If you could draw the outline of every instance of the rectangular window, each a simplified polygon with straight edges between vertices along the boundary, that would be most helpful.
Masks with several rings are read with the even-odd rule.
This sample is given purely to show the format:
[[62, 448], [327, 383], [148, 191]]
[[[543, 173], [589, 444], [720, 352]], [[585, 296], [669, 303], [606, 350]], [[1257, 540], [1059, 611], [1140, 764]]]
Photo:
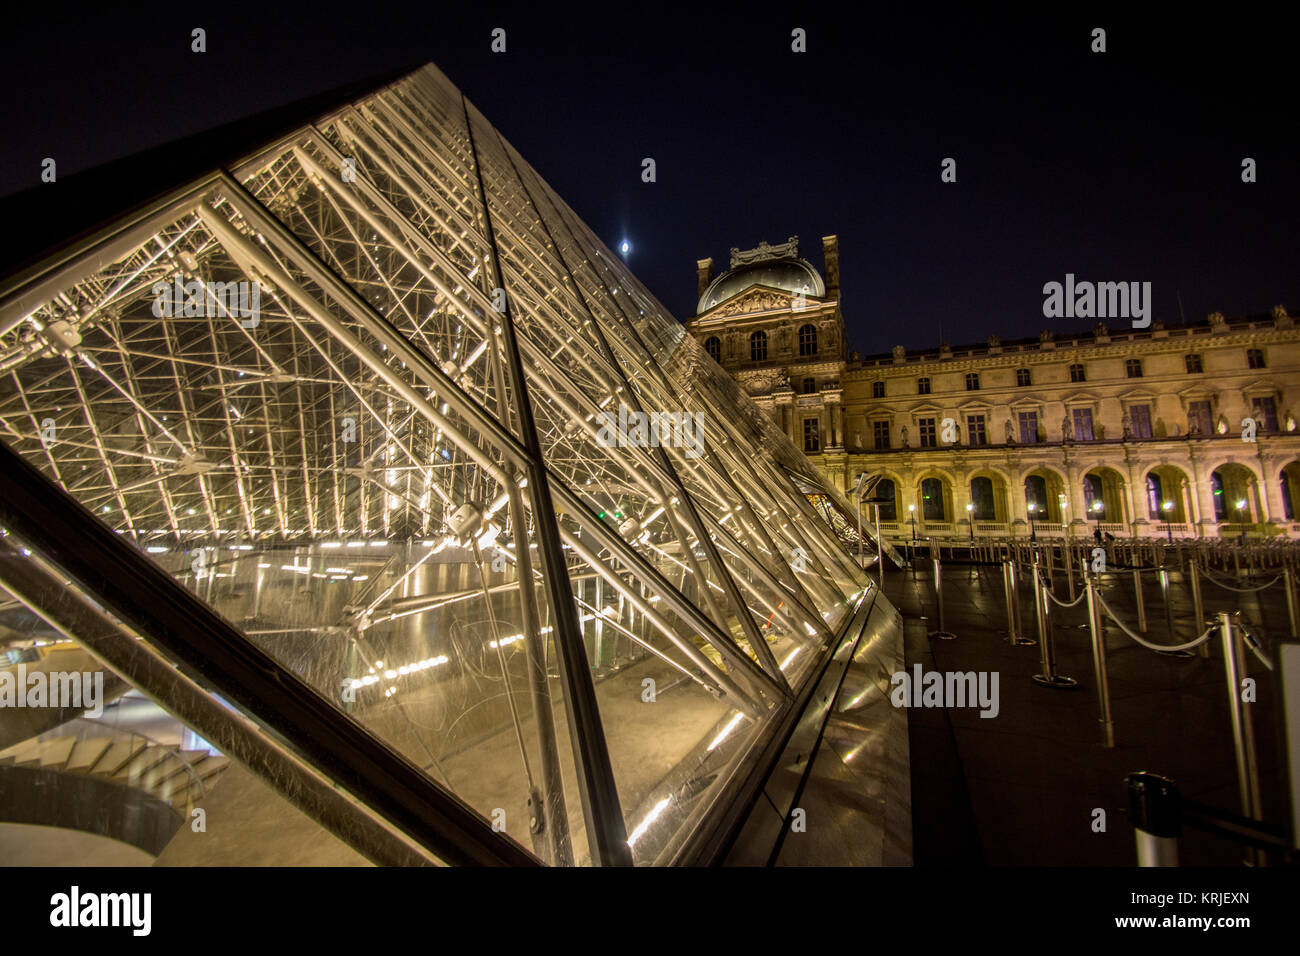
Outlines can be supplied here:
[[1148, 439], [1152, 437], [1152, 425], [1149, 405], [1143, 404], [1129, 406], [1131, 436], [1138, 439]]
[[820, 452], [819, 423], [817, 418], [805, 418], [803, 423], [804, 441], [804, 452]]
[[1028, 368], [1017, 369], [1017, 386], [1022, 387], [1031, 386], [1031, 372]]
[[812, 394], [816, 392], [816, 382], [814, 377], [805, 377], [803, 380], [803, 394]]
[[965, 384], [966, 390], [979, 390], [980, 386], [978, 373], [967, 373], [965, 376]]
[[1137, 378], [1143, 376], [1142, 364], [1140, 359], [1128, 359], [1125, 364], [1126, 374], [1127, 378]]
[[985, 415], [967, 415], [968, 435], [969, 446], [983, 446], [988, 444], [985, 422]]
[[1071, 364], [1069, 367], [1070, 382], [1082, 382], [1086, 380], [1084, 368], [1083, 364]]
[[918, 423], [920, 447], [927, 448], [937, 446], [936, 435], [936, 422], [935, 418], [920, 418]]
[[1072, 410], [1074, 430], [1075, 441], [1094, 441], [1092, 410], [1088, 408], [1077, 408]]
[[1037, 443], [1039, 439], [1038, 434], [1038, 416], [1036, 411], [1019, 412], [1019, 421], [1020, 443], [1025, 444]]
[[1199, 374], [1203, 372], [1203, 367], [1202, 356], [1196, 353], [1192, 353], [1185, 356], [1185, 360], [1186, 370], [1188, 374]]
[[1213, 423], [1211, 405], [1210, 401], [1190, 401], [1188, 407], [1188, 433], [1204, 436], [1209, 436], [1213, 434]]
[[888, 421], [877, 421], [873, 422], [874, 446], [875, 450], [886, 450], [890, 448], [890, 430]]
[[931, 394], [931, 382], [929, 377], [922, 377], [917, 379], [918, 394]]
[[1247, 356], [1248, 368], [1255, 369], [1266, 368], [1263, 351], [1259, 349], [1247, 349]]
[[1261, 397], [1252, 399], [1252, 417], [1257, 421], [1257, 430], [1269, 433], [1274, 433], [1278, 431], [1278, 423], [1275, 399], [1271, 397]]
[[872, 384], [872, 398], [881, 398], [885, 397], [885, 383], [882, 381], [874, 381]]

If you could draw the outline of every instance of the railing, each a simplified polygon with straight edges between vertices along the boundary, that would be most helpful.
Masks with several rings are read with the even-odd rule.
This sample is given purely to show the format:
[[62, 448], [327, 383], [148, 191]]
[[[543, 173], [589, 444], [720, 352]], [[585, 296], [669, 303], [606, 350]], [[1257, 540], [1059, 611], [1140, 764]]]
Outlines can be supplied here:
[[[143, 733], [89, 718], [77, 717], [68, 722], [64, 727], [45, 732], [38, 739], [70, 735], [65, 731], [72, 730], [72, 735], [78, 742], [100, 736], [116, 741], [124, 739], [132, 741], [138, 740], [144, 743], [144, 749], [151, 746], [169, 751], [174, 755], [190, 779], [186, 792], [186, 805], [182, 814], [187, 820], [196, 800], [206, 796], [206, 786], [202, 778], [183, 756], [180, 743], [173, 745], [164, 743]], [[196, 783], [198, 790], [196, 799], [194, 787]], [[70, 727], [77, 723], [75, 730]]]

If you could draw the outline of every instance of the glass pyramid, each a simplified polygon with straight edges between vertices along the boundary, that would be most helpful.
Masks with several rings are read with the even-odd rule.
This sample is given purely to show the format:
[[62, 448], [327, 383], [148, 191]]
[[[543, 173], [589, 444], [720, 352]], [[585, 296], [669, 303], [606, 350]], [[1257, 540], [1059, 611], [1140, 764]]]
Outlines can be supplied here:
[[[870, 583], [801, 490], [816, 472], [525, 161], [431, 64], [159, 199], [8, 283], [0, 293], [0, 441], [32, 469], [28, 507], [8, 499], [1, 579], [16, 600], [213, 741], [222, 718], [199, 694], [246, 718], [304, 781], [321, 777], [389, 837], [441, 862], [458, 862], [457, 839], [512, 845], [519, 857], [554, 864], [672, 863], [719, 808], [862, 603]], [[185, 827], [163, 853], [171, 862], [276, 862], [274, 800], [310, 801], [264, 760], [241, 758], [209, 798], [266, 810], [264, 835], [221, 857], [203, 856]], [[328, 764], [315, 721], [411, 773], [411, 792], [444, 797], [448, 824], [428, 838], [373, 792], [390, 785], [357, 764]], [[158, 676], [104, 635], [125, 633], [186, 679], [183, 687]], [[82, 595], [79, 614], [107, 608], [98, 629], [76, 616], [55, 581]], [[302, 709], [292, 714], [255, 683], [276, 680]], [[241, 683], [215, 652], [258, 664]], [[128, 601], [128, 569], [158, 597]], [[193, 635], [165, 624], [177, 608], [195, 622]], [[328, 825], [346, 843], [356, 831]]]

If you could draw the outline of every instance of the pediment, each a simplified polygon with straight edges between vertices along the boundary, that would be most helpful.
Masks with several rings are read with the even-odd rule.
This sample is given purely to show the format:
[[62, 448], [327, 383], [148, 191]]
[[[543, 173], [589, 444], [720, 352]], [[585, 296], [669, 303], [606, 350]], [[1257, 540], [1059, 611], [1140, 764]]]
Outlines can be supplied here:
[[[697, 317], [697, 319], [778, 311], [793, 312], [794, 294], [788, 291], [761, 285], [755, 285], [721, 303]], [[811, 295], [803, 297], [808, 304], [806, 309], [798, 311], [814, 312], [823, 300]]]

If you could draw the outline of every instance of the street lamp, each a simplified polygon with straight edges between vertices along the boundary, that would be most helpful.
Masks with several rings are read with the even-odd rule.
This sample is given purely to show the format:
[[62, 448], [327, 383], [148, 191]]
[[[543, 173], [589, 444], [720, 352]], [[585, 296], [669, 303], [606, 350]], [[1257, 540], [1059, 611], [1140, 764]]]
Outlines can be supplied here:
[[1095, 534], [1095, 539], [1098, 544], [1102, 543], [1102, 536], [1101, 527], [1102, 513], [1104, 506], [1104, 502], [1100, 499], [1092, 501], [1091, 508], [1095, 515], [1097, 523]]
[[973, 511], [974, 507], [972, 503], [967, 503], [965, 507], [968, 513], [968, 523], [971, 543], [974, 544], [973, 527]]
[[1037, 509], [1037, 503], [1030, 501], [1027, 506], [1028, 513], [1031, 532], [1030, 538], [1031, 542], [1036, 541], [1036, 533], [1034, 523], [1034, 516]]
[[910, 515], [909, 520], [912, 526], [912, 541], [913, 551], [916, 547], [916, 523], [915, 514], [916, 508], [915, 504], [910, 504], [909, 509]]
[[1247, 503], [1245, 499], [1238, 499], [1235, 503], [1239, 518], [1242, 527], [1241, 534], [1240, 543], [1243, 547], [1246, 543], [1246, 537], [1247, 531], [1245, 517], [1245, 510]]
[[1172, 533], [1170, 520], [1173, 507], [1173, 501], [1164, 501], [1161, 506], [1165, 516], [1167, 533], [1169, 542], [1172, 544]]

